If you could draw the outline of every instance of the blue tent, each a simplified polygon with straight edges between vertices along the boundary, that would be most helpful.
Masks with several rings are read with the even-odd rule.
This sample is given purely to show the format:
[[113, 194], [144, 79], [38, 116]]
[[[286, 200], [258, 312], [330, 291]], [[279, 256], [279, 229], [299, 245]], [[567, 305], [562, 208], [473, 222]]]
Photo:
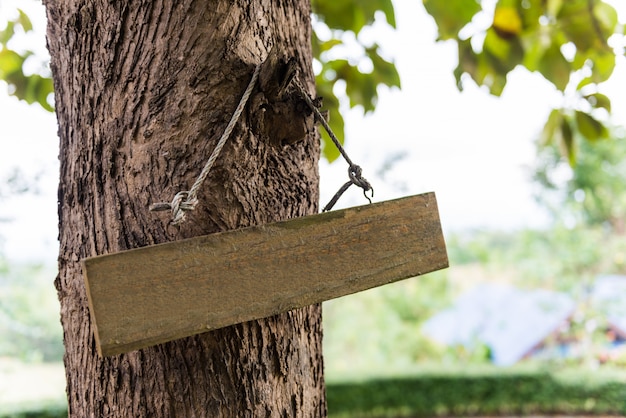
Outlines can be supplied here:
[[591, 296], [591, 301], [596, 309], [604, 314], [610, 326], [622, 339], [626, 339], [626, 276], [622, 275], [605, 275], [597, 277]]
[[453, 307], [436, 315], [425, 322], [423, 332], [432, 339], [448, 345], [462, 345], [470, 348], [481, 342], [490, 348], [494, 364], [504, 366], [516, 363], [541, 343], [560, 326], [565, 323], [576, 307], [574, 300], [566, 294], [545, 290], [521, 290], [509, 285], [486, 283], [478, 285], [460, 297]]

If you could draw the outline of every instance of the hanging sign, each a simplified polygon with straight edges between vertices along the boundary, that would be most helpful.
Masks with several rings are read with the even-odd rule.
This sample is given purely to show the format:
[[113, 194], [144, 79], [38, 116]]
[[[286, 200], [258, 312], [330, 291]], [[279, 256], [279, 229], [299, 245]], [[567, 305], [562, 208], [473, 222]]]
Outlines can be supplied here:
[[89, 304], [98, 352], [105, 357], [251, 320], [259, 319], [447, 267], [448, 260], [434, 192], [419, 195], [238, 230], [220, 233], [84, 259], [82, 264], [85, 277]]

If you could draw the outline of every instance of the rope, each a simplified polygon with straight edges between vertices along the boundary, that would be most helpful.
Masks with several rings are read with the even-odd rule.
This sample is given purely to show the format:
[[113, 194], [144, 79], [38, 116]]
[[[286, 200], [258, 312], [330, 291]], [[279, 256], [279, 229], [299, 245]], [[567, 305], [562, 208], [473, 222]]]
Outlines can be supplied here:
[[239, 119], [255, 85], [259, 75], [261, 64], [256, 67], [251, 79], [236, 108], [225, 130], [208, 160], [189, 191], [180, 191], [174, 197], [171, 203], [163, 202], [156, 203], [150, 206], [150, 211], [160, 211], [171, 210], [172, 214], [172, 224], [177, 225], [181, 223], [185, 220], [186, 212], [194, 210], [198, 203], [197, 194], [224, 146]]
[[[257, 65], [250, 81], [238, 104], [225, 130], [197, 179], [188, 191], [181, 191], [176, 194], [170, 203], [166, 202], [158, 202], [150, 206], [150, 211], [165, 211], [170, 210], [172, 214], [172, 225], [178, 225], [185, 220], [186, 212], [194, 210], [198, 203], [197, 194], [203, 183], [208, 175], [241, 115], [256, 83], [260, 72], [261, 64]], [[348, 171], [349, 181], [344, 184], [323, 209], [323, 212], [329, 211], [345, 191], [353, 184], [363, 189], [363, 194], [371, 204], [371, 199], [366, 193], [371, 190], [371, 197], [373, 197], [374, 191], [371, 185], [362, 175], [362, 170], [360, 166], [354, 164], [333, 132], [328, 123], [304, 88], [294, 77], [292, 81], [301, 96], [314, 113], [316, 118], [323, 126], [339, 151], [349, 166]]]
[[363, 189], [363, 193], [366, 199], [371, 203], [371, 199], [366, 192], [371, 190], [371, 197], [373, 197], [374, 191], [371, 185], [362, 175], [362, 171], [361, 167], [353, 163], [338, 139], [333, 132], [328, 123], [302, 85], [294, 78], [292, 82], [301, 96], [314, 113], [316, 117], [325, 129], [333, 142], [349, 166], [348, 171], [349, 181], [344, 184], [323, 209], [322, 212], [330, 211], [337, 201], [346, 190], [353, 184]]

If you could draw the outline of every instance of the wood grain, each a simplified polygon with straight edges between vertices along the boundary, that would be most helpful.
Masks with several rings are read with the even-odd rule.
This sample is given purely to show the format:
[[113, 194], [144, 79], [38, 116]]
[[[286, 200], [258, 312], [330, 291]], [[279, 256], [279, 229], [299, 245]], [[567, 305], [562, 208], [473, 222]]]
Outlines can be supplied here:
[[117, 354], [239, 323], [265, 317], [444, 268], [449, 265], [434, 192], [395, 200], [299, 218], [281, 222], [194, 238], [85, 259], [82, 261], [98, 352], [104, 356]]

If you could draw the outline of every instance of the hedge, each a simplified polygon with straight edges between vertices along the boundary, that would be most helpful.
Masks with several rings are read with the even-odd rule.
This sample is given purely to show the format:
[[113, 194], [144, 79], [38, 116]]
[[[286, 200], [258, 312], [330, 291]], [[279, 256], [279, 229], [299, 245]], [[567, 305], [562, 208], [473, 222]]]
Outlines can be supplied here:
[[394, 378], [374, 378], [360, 381], [330, 382], [326, 385], [329, 415], [334, 418], [355, 417], [409, 417], [499, 415], [563, 414], [570, 415], [626, 415], [626, 379], [622, 376], [595, 377], [587, 372], [552, 373], [540, 372], [521, 372], [489, 373], [463, 376], [427, 374]]

